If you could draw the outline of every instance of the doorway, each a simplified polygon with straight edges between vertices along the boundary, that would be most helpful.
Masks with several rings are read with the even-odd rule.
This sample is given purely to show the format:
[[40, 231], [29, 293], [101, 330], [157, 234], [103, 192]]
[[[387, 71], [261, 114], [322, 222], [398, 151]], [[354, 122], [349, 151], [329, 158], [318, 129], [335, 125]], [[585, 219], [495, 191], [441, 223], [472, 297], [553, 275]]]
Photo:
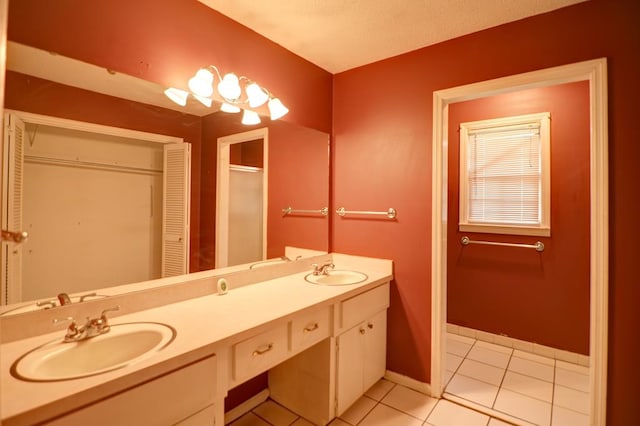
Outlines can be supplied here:
[[217, 268], [260, 261], [266, 259], [267, 233], [268, 167], [268, 128], [262, 128], [218, 138], [216, 209], [216, 244], [215, 255]]
[[589, 408], [591, 425], [605, 424], [606, 412], [607, 322], [608, 282], [608, 177], [606, 59], [599, 59], [502, 78], [434, 92], [433, 133], [432, 232], [432, 269], [431, 394], [436, 397], [442, 397], [445, 385], [444, 374], [446, 359], [447, 281], [447, 196], [448, 126], [449, 104], [491, 96], [498, 94], [585, 80], [589, 82], [590, 140], [590, 230], [591, 236], [590, 249], [590, 286], [589, 353], [590, 357], [589, 378]]

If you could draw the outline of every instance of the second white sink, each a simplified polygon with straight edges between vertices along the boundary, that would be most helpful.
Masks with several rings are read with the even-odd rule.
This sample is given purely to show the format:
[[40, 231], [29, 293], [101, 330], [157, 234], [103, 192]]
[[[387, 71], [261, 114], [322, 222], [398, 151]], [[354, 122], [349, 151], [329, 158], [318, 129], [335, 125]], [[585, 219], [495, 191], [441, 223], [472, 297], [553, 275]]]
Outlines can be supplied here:
[[12, 367], [12, 374], [17, 378], [30, 381], [54, 381], [74, 379], [103, 373], [117, 369], [151, 356], [171, 343], [175, 337], [175, 329], [165, 324], [148, 322], [112, 325], [109, 332], [92, 338], [76, 342], [64, 343], [61, 338], [32, 350], [16, 361]]
[[330, 270], [325, 274], [315, 275], [311, 273], [305, 276], [305, 280], [313, 284], [334, 286], [337, 285], [347, 285], [356, 284], [364, 281], [369, 277], [365, 274], [360, 272], [347, 270]]

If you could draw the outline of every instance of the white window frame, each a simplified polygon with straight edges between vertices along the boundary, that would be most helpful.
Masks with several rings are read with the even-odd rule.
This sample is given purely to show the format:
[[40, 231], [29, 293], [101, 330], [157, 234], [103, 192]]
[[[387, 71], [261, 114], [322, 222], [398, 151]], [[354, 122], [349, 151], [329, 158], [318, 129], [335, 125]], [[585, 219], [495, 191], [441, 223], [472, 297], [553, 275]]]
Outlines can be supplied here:
[[[459, 231], [464, 232], [473, 232], [518, 235], [543, 236], [550, 236], [550, 116], [548, 112], [539, 113], [470, 122], [460, 124], [460, 155], [459, 176], [460, 180], [459, 203]], [[470, 208], [469, 203], [468, 167], [467, 162], [469, 149], [470, 135], [480, 131], [485, 131], [495, 128], [506, 128], [511, 127], [515, 128], [533, 126], [539, 128], [541, 151], [541, 185], [539, 195], [540, 223], [534, 224], [514, 224], [495, 222], [470, 222], [469, 217]]]

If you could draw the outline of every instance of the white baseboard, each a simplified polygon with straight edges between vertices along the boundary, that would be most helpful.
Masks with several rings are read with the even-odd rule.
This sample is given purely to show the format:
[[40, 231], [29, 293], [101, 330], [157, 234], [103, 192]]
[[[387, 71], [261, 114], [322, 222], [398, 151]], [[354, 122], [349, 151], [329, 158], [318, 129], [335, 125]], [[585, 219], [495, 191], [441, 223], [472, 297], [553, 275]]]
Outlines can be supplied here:
[[255, 408], [267, 400], [270, 394], [268, 388], [261, 391], [247, 400], [242, 403], [231, 410], [225, 413], [225, 424], [228, 424], [241, 417]]
[[413, 379], [407, 376], [402, 375], [388, 370], [386, 370], [384, 378], [392, 382], [406, 387], [427, 395], [431, 395], [431, 391], [430, 384]]
[[589, 356], [538, 344], [521, 340], [507, 336], [499, 335], [458, 325], [447, 323], [447, 332], [450, 333], [472, 338], [482, 341], [496, 344], [562, 361], [588, 367], [590, 363], [590, 358]]

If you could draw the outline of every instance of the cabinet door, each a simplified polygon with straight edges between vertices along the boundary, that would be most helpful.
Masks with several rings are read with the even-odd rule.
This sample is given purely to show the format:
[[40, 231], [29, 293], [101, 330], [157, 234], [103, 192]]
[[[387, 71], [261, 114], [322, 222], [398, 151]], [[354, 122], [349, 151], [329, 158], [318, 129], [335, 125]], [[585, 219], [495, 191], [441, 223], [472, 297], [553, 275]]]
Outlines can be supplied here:
[[363, 384], [365, 392], [381, 378], [383, 377], [386, 369], [386, 310], [380, 312], [369, 320], [365, 322], [363, 328], [365, 329], [364, 340]]
[[214, 425], [215, 407], [200, 413], [200, 410], [207, 409], [215, 402], [216, 382], [216, 356], [212, 356], [149, 381], [61, 417], [45, 423], [50, 426], [73, 426], [84, 425], [101, 426], [130, 425], [159, 426], [174, 425], [195, 413], [199, 413], [188, 425]]
[[362, 395], [363, 391], [363, 379], [364, 369], [363, 365], [364, 351], [363, 336], [366, 332], [364, 323], [350, 329], [336, 338], [338, 347], [337, 356], [337, 367], [336, 396], [337, 400], [336, 415], [340, 415]]

